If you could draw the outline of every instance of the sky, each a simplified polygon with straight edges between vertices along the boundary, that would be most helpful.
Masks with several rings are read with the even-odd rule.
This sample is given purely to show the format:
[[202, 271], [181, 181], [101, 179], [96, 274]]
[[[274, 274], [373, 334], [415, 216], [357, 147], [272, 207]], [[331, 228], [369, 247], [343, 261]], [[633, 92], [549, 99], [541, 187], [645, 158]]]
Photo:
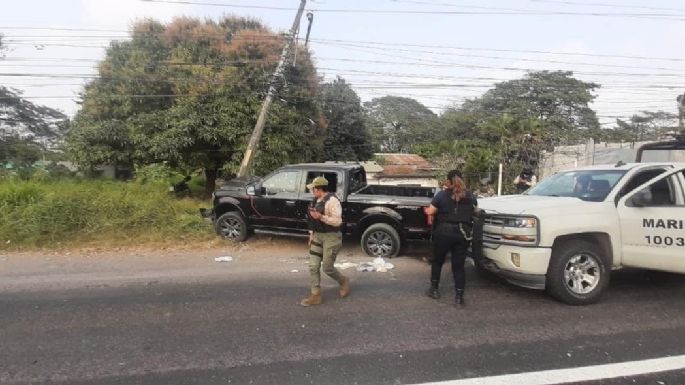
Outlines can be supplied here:
[[[351, 83], [364, 102], [386, 94], [416, 98], [437, 113], [483, 93], [496, 82], [519, 78], [528, 70], [571, 70], [580, 79], [601, 84], [593, 105], [604, 127], [612, 127], [617, 117], [628, 117], [642, 110], [677, 112], [676, 96], [685, 92], [685, 51], [681, 49], [685, 36], [685, 6], [676, 1], [658, 0], [493, 0], [487, 1], [425, 0], [309, 0], [306, 8], [314, 13], [310, 47], [321, 75], [328, 80], [341, 76]], [[275, 31], [286, 32], [292, 23], [299, 0], [188, 0], [182, 4], [174, 0], [170, 3], [135, 0], [3, 0], [0, 6], [0, 29], [9, 50], [0, 62], [0, 84], [20, 90], [33, 102], [59, 109], [72, 117], [78, 110], [78, 95], [86, 81], [97, 74], [96, 65], [104, 57], [106, 44], [113, 39], [125, 40], [131, 23], [137, 19], [150, 18], [167, 21], [180, 16], [215, 18], [230, 14], [257, 18]], [[301, 31], [307, 30], [304, 17]]]

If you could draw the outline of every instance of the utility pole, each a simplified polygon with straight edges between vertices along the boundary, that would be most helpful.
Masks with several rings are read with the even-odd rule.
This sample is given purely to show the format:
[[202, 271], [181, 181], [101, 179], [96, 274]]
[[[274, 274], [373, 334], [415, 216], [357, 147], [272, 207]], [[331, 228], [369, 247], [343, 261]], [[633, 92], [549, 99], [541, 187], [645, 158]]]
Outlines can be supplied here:
[[277, 67], [272, 77], [272, 80], [267, 95], [264, 101], [257, 121], [247, 148], [237, 176], [242, 177], [247, 175], [263, 132], [266, 121], [267, 115], [273, 101], [276, 91], [277, 80], [283, 76], [283, 72], [286, 66], [286, 62], [291, 48], [295, 40], [295, 37], [299, 29], [300, 21], [302, 15], [306, 4], [306, 0], [301, 0], [301, 2]]

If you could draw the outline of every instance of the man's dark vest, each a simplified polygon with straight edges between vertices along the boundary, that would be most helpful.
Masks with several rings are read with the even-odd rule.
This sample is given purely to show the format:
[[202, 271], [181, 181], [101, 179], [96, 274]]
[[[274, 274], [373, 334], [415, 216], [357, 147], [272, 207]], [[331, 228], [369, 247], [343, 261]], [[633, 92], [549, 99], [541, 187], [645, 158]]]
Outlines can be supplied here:
[[522, 193], [531, 187], [525, 182], [531, 182], [532, 180], [532, 174], [524, 173], [520, 173], [519, 178], [520, 182], [516, 185], [517, 187], [517, 191], [518, 193]]
[[473, 221], [473, 217], [475, 213], [475, 209], [474, 205], [475, 201], [472, 194], [466, 191], [466, 195], [459, 202], [455, 202], [451, 197], [447, 200], [448, 204], [448, 213], [438, 213], [437, 218], [437, 226], [444, 225], [454, 225], [465, 224], [472, 227]]
[[[308, 224], [309, 230], [319, 233], [324, 233], [339, 232], [341, 229], [341, 227], [337, 227], [331, 226], [319, 220], [314, 220], [308, 213]], [[318, 212], [323, 215], [325, 214], [325, 206], [328, 201], [332, 198], [336, 198], [333, 193], [327, 193], [321, 201], [318, 201], [317, 198], [314, 198], [309, 207], [314, 208]]]

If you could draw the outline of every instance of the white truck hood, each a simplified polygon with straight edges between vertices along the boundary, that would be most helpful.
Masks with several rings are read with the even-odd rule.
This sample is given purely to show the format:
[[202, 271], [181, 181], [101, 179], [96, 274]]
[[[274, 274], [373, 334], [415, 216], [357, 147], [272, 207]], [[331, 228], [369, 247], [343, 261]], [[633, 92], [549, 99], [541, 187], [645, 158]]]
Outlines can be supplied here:
[[589, 204], [597, 204], [593, 202], [587, 202], [577, 198], [569, 197], [556, 197], [525, 195], [511, 195], [507, 196], [484, 198], [478, 200], [478, 206], [488, 213], [501, 214], [513, 214], [517, 215], [524, 214], [536, 214], [551, 209], [557, 212], [564, 211], [574, 211]]

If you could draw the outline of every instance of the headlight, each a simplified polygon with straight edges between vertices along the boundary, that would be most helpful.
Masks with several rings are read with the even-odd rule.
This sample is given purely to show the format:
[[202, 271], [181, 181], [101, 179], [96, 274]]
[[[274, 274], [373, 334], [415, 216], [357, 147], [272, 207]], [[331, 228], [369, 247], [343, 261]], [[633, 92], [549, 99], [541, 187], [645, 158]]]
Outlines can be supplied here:
[[537, 225], [537, 220], [534, 218], [519, 217], [521, 218], [505, 218], [503, 221], [503, 227], [526, 228], [535, 228]]
[[538, 236], [540, 224], [536, 217], [494, 215], [492, 216], [486, 216], [484, 220], [483, 235], [484, 242], [493, 243], [504, 243], [512, 245], [533, 246], [538, 244]]

